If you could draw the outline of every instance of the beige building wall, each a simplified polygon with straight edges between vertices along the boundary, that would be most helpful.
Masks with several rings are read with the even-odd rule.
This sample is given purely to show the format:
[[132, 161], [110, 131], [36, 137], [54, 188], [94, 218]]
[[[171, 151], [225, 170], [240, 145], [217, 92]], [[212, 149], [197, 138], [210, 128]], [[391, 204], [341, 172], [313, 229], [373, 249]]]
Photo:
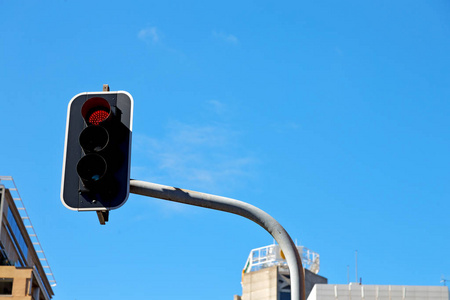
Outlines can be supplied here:
[[316, 284], [307, 300], [372, 300], [449, 300], [449, 291], [447, 286], [405, 286], [383, 285], [361, 285], [353, 283], [348, 285], [336, 285]]
[[9, 278], [14, 279], [12, 289], [12, 295], [8, 296], [4, 295], [3, 297], [7, 297], [7, 299], [16, 300], [27, 300], [31, 299], [31, 291], [30, 287], [32, 275], [32, 268], [17, 268], [13, 266], [0, 266], [0, 273], [1, 278]]
[[[288, 269], [276, 266], [271, 267], [243, 274], [242, 283], [242, 295], [240, 299], [235, 296], [235, 300], [281, 300], [290, 298], [290, 278]], [[321, 276], [305, 269], [305, 293], [307, 298], [316, 283], [326, 283], [328, 282], [327, 278]]]
[[277, 300], [277, 295], [278, 289], [277, 285], [278, 275], [278, 270], [276, 266], [264, 269], [244, 274], [242, 283], [243, 289], [241, 299], [244, 300]]

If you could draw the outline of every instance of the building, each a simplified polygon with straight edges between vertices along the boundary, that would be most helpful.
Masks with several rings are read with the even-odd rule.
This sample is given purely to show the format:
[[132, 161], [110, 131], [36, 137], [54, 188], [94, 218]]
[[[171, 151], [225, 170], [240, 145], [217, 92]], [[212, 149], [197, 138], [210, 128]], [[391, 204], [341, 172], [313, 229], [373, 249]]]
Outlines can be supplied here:
[[384, 285], [364, 285], [356, 283], [351, 283], [349, 284], [342, 284], [336, 285], [328, 284], [316, 284], [310, 294], [307, 300], [345, 300], [349, 299], [356, 300], [367, 300], [371, 299], [376, 300], [450, 300], [448, 287], [444, 286], [406, 286]]
[[[444, 286], [404, 286], [382, 285], [363, 285], [358, 283], [342, 284], [336, 285], [327, 283], [327, 278], [318, 275], [320, 267], [320, 260], [318, 254], [302, 246], [297, 246], [305, 269], [305, 292], [307, 300], [450, 300], [448, 287]], [[244, 268], [242, 276], [242, 296], [234, 296], [234, 300], [290, 300], [290, 282], [289, 271], [283, 253], [278, 245], [271, 245], [264, 247], [258, 248], [251, 251]]]
[[[251, 251], [244, 268], [242, 276], [242, 296], [234, 297], [243, 300], [290, 300], [290, 279], [289, 270], [283, 253], [279, 245], [274, 244], [267, 246], [254, 249]], [[327, 279], [317, 274], [320, 268], [320, 258], [318, 254], [302, 246], [296, 246], [301, 256], [302, 262], [305, 269], [305, 282], [306, 296], [308, 296], [316, 283], [327, 283]]]
[[8, 176], [0, 176], [0, 288], [0, 297], [5, 296], [13, 300], [23, 300], [27, 299], [38, 300], [48, 300], [52, 298], [54, 294], [52, 288], [56, 283], [49, 265], [22, 201], [12, 177]]

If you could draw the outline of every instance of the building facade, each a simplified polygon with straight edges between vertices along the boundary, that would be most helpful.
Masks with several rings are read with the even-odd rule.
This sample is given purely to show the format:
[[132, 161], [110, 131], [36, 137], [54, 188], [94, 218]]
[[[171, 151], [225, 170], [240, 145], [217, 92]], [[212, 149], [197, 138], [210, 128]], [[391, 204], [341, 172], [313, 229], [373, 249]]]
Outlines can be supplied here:
[[[56, 285], [52, 273], [30, 221], [14, 183], [11, 177], [0, 176], [0, 283], [0, 296], [8, 296], [8, 299], [19, 300], [31, 299], [34, 300], [49, 300], [54, 296], [52, 286]], [[13, 183], [13, 187], [8, 188], [4, 185], [5, 181]]]
[[337, 285], [329, 284], [316, 284], [310, 294], [307, 300], [346, 300], [350, 299], [355, 300], [367, 300], [371, 299], [376, 300], [449, 300], [449, 291], [447, 286], [408, 286], [386, 285], [364, 285], [356, 283], [351, 283], [349, 284], [341, 284]]
[[[273, 266], [256, 271], [243, 274], [242, 283], [242, 296], [235, 298], [241, 300], [291, 300], [291, 290], [289, 271], [287, 268], [283, 268], [279, 266]], [[327, 280], [326, 278], [316, 274], [305, 268], [305, 292], [307, 299], [313, 289], [314, 286], [319, 283], [326, 284]]]
[[[318, 254], [302, 246], [297, 246], [305, 269], [305, 292], [307, 300], [450, 300], [449, 291], [448, 286], [405, 286], [383, 285], [364, 285], [356, 283], [344, 284], [328, 284], [326, 278], [317, 274], [320, 268], [320, 262]], [[242, 296], [235, 295], [234, 300], [291, 300], [290, 287], [291, 289], [289, 271], [283, 253], [278, 245], [271, 245], [251, 250], [243, 271], [242, 282]]]
[[[284, 255], [279, 245], [274, 244], [251, 250], [243, 271], [242, 278], [242, 296], [235, 296], [235, 299], [242, 300], [290, 300], [291, 289], [289, 269]], [[305, 293], [307, 298], [316, 283], [327, 283], [327, 278], [321, 276], [317, 274], [320, 269], [320, 258], [319, 254], [303, 246], [297, 246], [305, 271]]]

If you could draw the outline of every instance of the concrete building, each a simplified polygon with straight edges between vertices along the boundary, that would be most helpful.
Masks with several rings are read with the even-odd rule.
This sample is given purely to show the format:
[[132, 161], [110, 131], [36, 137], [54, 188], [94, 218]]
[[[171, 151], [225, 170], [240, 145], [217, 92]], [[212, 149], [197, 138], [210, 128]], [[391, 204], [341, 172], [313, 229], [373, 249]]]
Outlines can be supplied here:
[[406, 286], [384, 285], [362, 285], [355, 283], [350, 284], [333, 285], [331, 284], [316, 284], [310, 294], [307, 300], [372, 300], [449, 300], [449, 288], [445, 286]]
[[[307, 300], [450, 300], [449, 291], [448, 287], [444, 286], [404, 286], [382, 285], [362, 285], [357, 283], [343, 284], [339, 285], [327, 284], [327, 279], [317, 274], [319, 272], [320, 264], [319, 255], [306, 248], [301, 246], [297, 246], [305, 269], [305, 291]], [[233, 300], [291, 300], [289, 271], [283, 253], [278, 245], [271, 245], [252, 250], [247, 261], [243, 271], [242, 282], [242, 296], [235, 295]]]
[[[273, 267], [266, 268], [243, 275], [242, 286], [242, 295], [241, 300], [290, 300], [290, 282], [289, 271], [279, 266], [271, 266]], [[306, 296], [308, 297], [314, 286], [318, 283], [327, 283], [327, 279], [312, 272], [305, 268], [305, 280]]]
[[[244, 268], [242, 276], [242, 296], [236, 296], [235, 299], [246, 300], [290, 300], [290, 279], [289, 270], [283, 253], [278, 245], [273, 244], [268, 246], [254, 249], [251, 251]], [[305, 269], [305, 280], [306, 296], [308, 296], [316, 283], [327, 283], [327, 279], [317, 274], [320, 268], [320, 258], [318, 254], [302, 246], [296, 246], [301, 256], [303, 265]]]
[[49, 265], [22, 201], [12, 177], [8, 176], [0, 176], [0, 284], [0, 297], [4, 296], [14, 300], [23, 300], [27, 299], [38, 300], [48, 300], [52, 298], [54, 294], [52, 288], [56, 283]]

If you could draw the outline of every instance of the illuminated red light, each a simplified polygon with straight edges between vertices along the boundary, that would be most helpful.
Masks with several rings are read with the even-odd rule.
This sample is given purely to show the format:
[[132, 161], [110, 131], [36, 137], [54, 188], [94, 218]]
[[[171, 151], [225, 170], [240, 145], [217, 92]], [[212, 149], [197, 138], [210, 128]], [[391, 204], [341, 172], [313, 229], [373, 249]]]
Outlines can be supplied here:
[[87, 100], [83, 105], [81, 109], [81, 113], [88, 126], [89, 125], [99, 125], [110, 117], [111, 111], [111, 107], [108, 101], [103, 98], [99, 97], [95, 97]]
[[108, 118], [109, 114], [107, 111], [103, 110], [97, 110], [91, 113], [88, 119], [88, 122], [93, 125], [98, 125], [102, 122]]

